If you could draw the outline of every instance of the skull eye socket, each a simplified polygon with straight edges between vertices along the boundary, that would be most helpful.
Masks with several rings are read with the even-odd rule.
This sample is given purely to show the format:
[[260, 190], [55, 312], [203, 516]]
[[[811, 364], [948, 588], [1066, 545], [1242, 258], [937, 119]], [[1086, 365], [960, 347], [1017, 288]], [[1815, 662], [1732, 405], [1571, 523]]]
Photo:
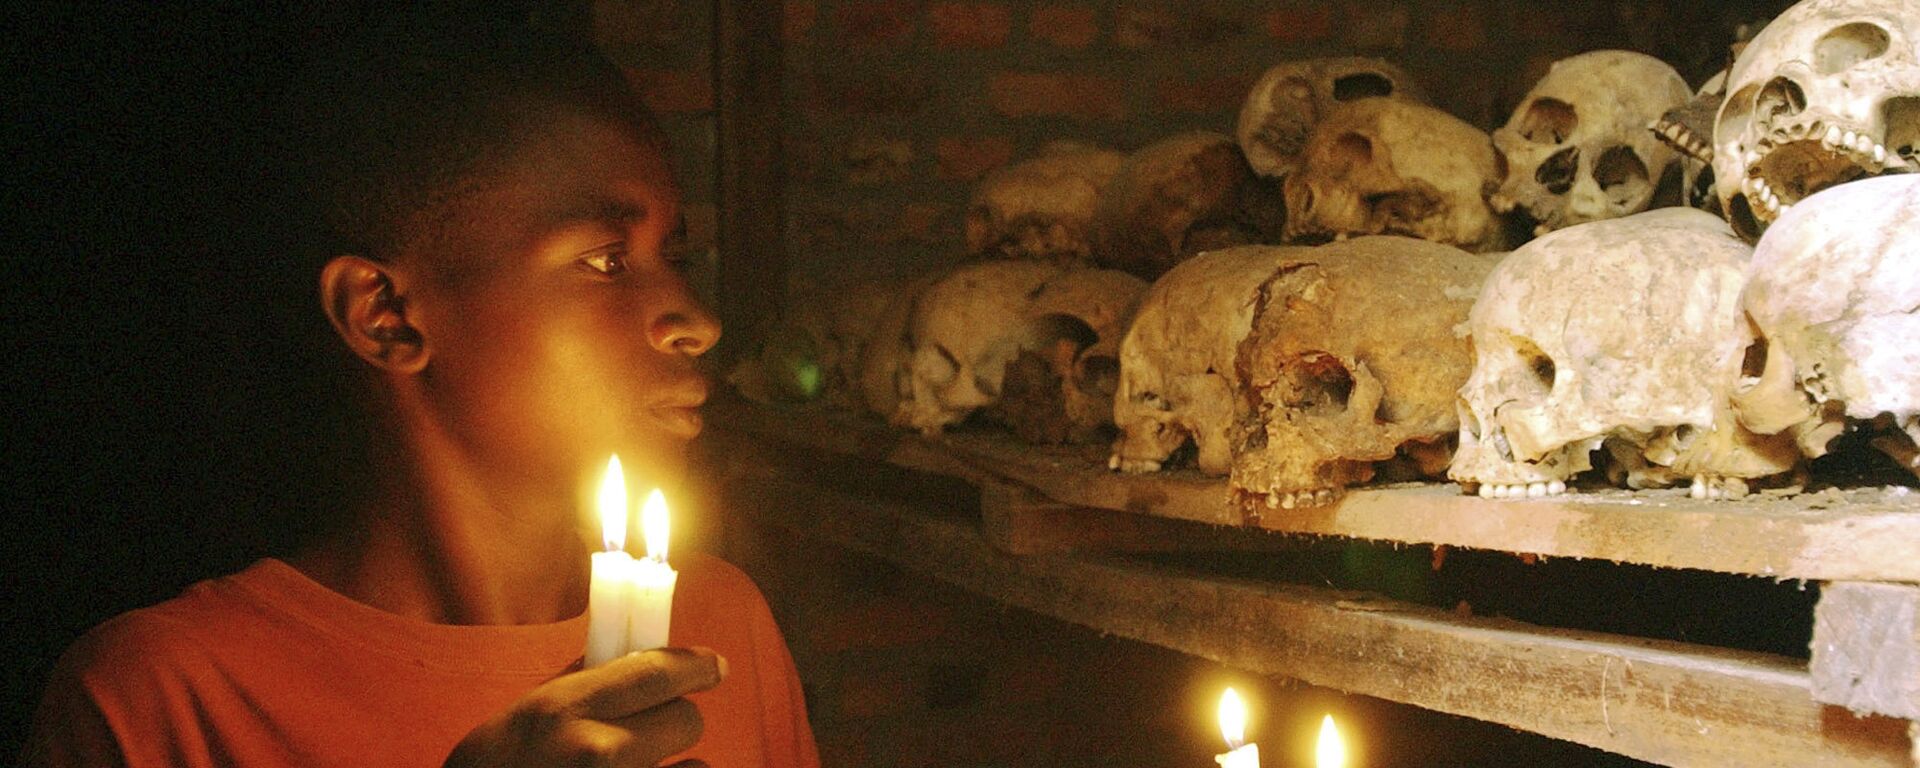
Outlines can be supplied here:
[[1579, 160], [1579, 150], [1573, 146], [1557, 152], [1551, 156], [1536, 169], [1535, 180], [1553, 194], [1563, 195], [1569, 192], [1577, 176]]
[[1343, 76], [1333, 80], [1333, 96], [1336, 101], [1345, 102], [1370, 97], [1391, 96], [1395, 90], [1394, 83], [1384, 75], [1372, 72], [1362, 72]]
[[1283, 374], [1283, 402], [1289, 409], [1305, 412], [1312, 415], [1333, 415], [1345, 411], [1354, 385], [1353, 377], [1335, 356], [1322, 352], [1307, 352], [1287, 365]]
[[1521, 120], [1519, 131], [1522, 136], [1534, 143], [1556, 145], [1565, 142], [1578, 126], [1578, 117], [1574, 106], [1562, 100], [1544, 97], [1535, 100], [1529, 105]]
[[1535, 394], [1542, 395], [1552, 390], [1557, 374], [1557, 367], [1551, 358], [1529, 339], [1523, 338], [1514, 338], [1511, 349], [1519, 366], [1527, 373], [1521, 378], [1525, 388], [1532, 390]]
[[1368, 137], [1355, 133], [1347, 133], [1336, 138], [1329, 149], [1330, 158], [1336, 165], [1349, 168], [1371, 164], [1373, 157], [1373, 143]]
[[1117, 393], [1120, 370], [1118, 359], [1104, 354], [1083, 357], [1078, 364], [1078, 375], [1074, 383], [1082, 392], [1092, 395], [1110, 397]]
[[1630, 147], [1622, 145], [1607, 149], [1595, 163], [1593, 177], [1614, 205], [1625, 205], [1649, 186], [1649, 173], [1644, 163]]
[[1815, 45], [1814, 67], [1821, 75], [1833, 75], [1849, 69], [1862, 62], [1879, 58], [1888, 51], [1890, 43], [1890, 35], [1883, 27], [1867, 22], [1854, 22], [1834, 28], [1821, 37]]

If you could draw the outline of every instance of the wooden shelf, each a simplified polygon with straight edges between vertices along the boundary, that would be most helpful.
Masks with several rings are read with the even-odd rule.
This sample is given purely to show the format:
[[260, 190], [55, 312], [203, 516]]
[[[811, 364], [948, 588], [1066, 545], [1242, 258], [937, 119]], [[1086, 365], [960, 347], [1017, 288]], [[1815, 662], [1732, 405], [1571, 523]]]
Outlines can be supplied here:
[[1780, 656], [1532, 626], [1502, 619], [1467, 617], [1351, 592], [1250, 581], [1146, 564], [1106, 554], [1014, 555], [992, 545], [974, 522], [826, 488], [805, 470], [783, 469], [741, 438], [725, 439], [729, 462], [721, 483], [727, 508], [758, 522], [878, 557], [1007, 604], [1249, 670], [1506, 725], [1664, 765], [1802, 768], [1806, 766], [1911, 766], [1906, 720], [1862, 717], [1814, 702], [1805, 665]]
[[[1129, 475], [1108, 472], [1098, 448], [1040, 448], [981, 431], [922, 438], [858, 415], [728, 402], [712, 407], [710, 437], [721, 460], [726, 507], [767, 524], [879, 557], [1004, 603], [1253, 671], [1496, 723], [1670, 766], [1920, 766], [1909, 716], [1920, 708], [1908, 671], [1920, 663], [1919, 587], [1884, 582], [1920, 582], [1920, 502], [1903, 488], [1869, 488], [1727, 502], [1698, 501], [1676, 492], [1599, 491], [1548, 500], [1491, 500], [1461, 495], [1451, 484], [1411, 484], [1358, 490], [1328, 510], [1246, 516], [1229, 502], [1225, 481], [1188, 472]], [[1841, 581], [1850, 600], [1820, 603], [1813, 664], [1774, 655], [1465, 616], [1351, 592], [1256, 581], [1169, 567], [1117, 554], [1167, 550], [1287, 549], [1300, 539], [1261, 531], [1461, 547], [1773, 577]], [[956, 479], [978, 487], [978, 500], [948, 494]], [[899, 494], [901, 473], [932, 484]], [[1855, 716], [1841, 703], [1890, 716]]]
[[1267, 510], [1250, 517], [1230, 503], [1225, 481], [1188, 471], [1130, 475], [1107, 471], [1102, 447], [1031, 447], [999, 434], [959, 433], [930, 438], [903, 432], [856, 414], [771, 408], [734, 402], [717, 405], [712, 418], [726, 429], [825, 451], [867, 457], [902, 467], [972, 480], [1018, 483], [1062, 504], [1231, 526], [1247, 526], [1282, 532], [1494, 550], [1551, 557], [1591, 559], [1789, 579], [1920, 582], [1920, 496], [1903, 487], [1831, 490], [1788, 497], [1755, 496], [1738, 502], [1693, 500], [1680, 491], [1599, 491], [1548, 499], [1486, 499], [1463, 495], [1451, 484], [1410, 484], [1354, 490], [1339, 504], [1313, 511]]

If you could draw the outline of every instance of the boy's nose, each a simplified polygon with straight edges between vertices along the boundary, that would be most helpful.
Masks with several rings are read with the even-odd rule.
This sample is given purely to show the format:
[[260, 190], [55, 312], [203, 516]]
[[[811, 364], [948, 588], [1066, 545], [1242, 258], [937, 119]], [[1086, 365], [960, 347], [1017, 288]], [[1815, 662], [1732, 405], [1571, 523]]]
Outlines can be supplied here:
[[698, 356], [705, 353], [717, 342], [721, 331], [719, 322], [707, 309], [696, 301], [689, 301], [683, 306], [656, 316], [648, 335], [651, 345], [663, 352]]

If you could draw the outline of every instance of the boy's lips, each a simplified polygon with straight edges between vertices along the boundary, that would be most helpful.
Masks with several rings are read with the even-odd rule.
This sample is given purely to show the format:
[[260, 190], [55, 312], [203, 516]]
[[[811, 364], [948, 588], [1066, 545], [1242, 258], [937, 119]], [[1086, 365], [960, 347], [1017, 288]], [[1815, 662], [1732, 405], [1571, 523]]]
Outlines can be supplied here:
[[699, 411], [707, 397], [707, 385], [703, 382], [687, 387], [648, 409], [655, 419], [674, 435], [687, 439], [697, 436], [703, 427], [703, 418]]

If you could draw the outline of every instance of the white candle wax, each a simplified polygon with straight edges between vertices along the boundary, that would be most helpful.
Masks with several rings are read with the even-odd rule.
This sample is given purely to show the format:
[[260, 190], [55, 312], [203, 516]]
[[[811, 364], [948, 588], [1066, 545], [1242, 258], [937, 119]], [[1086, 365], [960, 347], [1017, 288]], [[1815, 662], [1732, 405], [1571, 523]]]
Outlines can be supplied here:
[[631, 572], [637, 564], [625, 551], [616, 551], [592, 553], [592, 578], [590, 587], [588, 635], [583, 664], [590, 669], [627, 653], [633, 584]]
[[639, 651], [668, 646], [672, 599], [678, 573], [664, 562], [648, 558], [632, 561], [632, 578], [630, 583], [627, 645], [628, 651]]
[[1215, 761], [1223, 768], [1259, 768], [1258, 745], [1250, 743], [1231, 750], [1227, 753], [1214, 756]]
[[600, 490], [599, 503], [606, 551], [593, 553], [588, 611], [589, 615], [588, 636], [582, 663], [588, 667], [598, 666], [628, 653], [667, 646], [668, 642], [672, 600], [678, 574], [666, 563], [667, 512], [663, 495], [655, 489], [643, 509], [642, 526], [649, 556], [637, 560], [624, 551], [627, 516], [627, 494], [618, 456], [611, 458]]

